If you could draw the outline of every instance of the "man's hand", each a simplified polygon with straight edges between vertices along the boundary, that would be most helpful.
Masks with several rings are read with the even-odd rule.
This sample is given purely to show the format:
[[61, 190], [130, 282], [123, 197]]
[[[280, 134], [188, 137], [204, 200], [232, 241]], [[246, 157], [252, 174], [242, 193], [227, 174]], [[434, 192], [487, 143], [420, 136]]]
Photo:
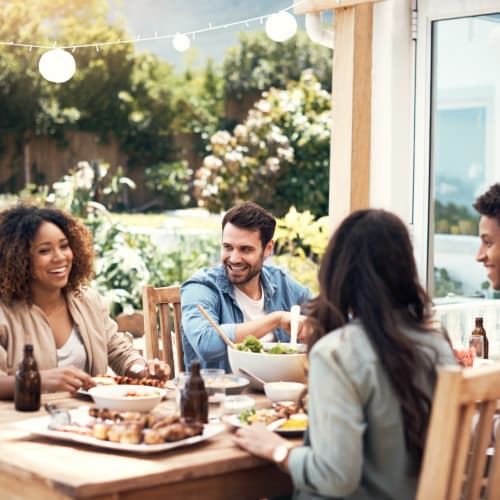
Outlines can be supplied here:
[[[306, 341], [309, 333], [309, 329], [307, 327], [305, 322], [308, 316], [303, 315], [299, 315], [298, 329], [297, 336], [298, 340], [302, 341], [302, 342]], [[287, 311], [280, 311], [279, 314], [280, 314], [279, 327], [284, 329], [290, 334], [291, 313]]]

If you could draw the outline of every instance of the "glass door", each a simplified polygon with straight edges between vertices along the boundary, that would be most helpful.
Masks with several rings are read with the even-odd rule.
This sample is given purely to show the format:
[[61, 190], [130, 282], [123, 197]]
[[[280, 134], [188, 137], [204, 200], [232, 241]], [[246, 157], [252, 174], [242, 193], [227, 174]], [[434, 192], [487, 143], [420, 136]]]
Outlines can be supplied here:
[[488, 315], [490, 328], [497, 329], [499, 319], [494, 312], [500, 305], [489, 303], [497, 295], [491, 290], [484, 268], [474, 260], [480, 243], [477, 234], [478, 216], [472, 206], [476, 198], [492, 184], [500, 181], [500, 141], [496, 139], [500, 126], [500, 8], [500, 1], [420, 0], [418, 4], [418, 27], [416, 76], [415, 207], [415, 222], [414, 233], [418, 258], [429, 289], [440, 311], [446, 311], [449, 304], [460, 304], [454, 311], [470, 311], [465, 317], [463, 313], [448, 316], [456, 323], [451, 334], [463, 336], [469, 329], [472, 315]]

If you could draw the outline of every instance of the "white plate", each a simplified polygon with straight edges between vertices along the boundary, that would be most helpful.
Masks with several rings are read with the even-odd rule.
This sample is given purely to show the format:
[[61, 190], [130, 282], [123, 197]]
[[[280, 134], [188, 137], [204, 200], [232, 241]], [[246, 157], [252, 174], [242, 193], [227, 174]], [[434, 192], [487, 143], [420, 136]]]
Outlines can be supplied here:
[[[271, 422], [268, 426], [269, 429], [281, 435], [285, 436], [289, 436], [289, 437], [302, 435], [304, 432], [304, 430], [298, 429], [287, 429], [273, 428], [275, 423], [276, 422]], [[238, 417], [238, 415], [227, 415], [223, 417], [223, 420], [234, 427], [246, 427], [249, 425], [242, 422]]]
[[[144, 454], [156, 453], [190, 445], [207, 440], [224, 431], [225, 427], [223, 424], [215, 423], [204, 424], [204, 434], [173, 442], [158, 444], [124, 444], [110, 441], [100, 440], [89, 436], [85, 436], [70, 432], [57, 431], [48, 429], [48, 425], [50, 420], [50, 416], [43, 416], [16, 422], [15, 427], [35, 435], [57, 440], [68, 441], [104, 449]], [[74, 415], [82, 414], [77, 410], [71, 410], [72, 420]]]

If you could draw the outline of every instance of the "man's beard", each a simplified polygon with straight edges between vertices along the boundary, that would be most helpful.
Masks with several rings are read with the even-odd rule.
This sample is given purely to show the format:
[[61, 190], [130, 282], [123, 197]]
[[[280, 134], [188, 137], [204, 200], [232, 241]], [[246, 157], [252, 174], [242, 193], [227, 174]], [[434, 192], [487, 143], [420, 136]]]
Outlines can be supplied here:
[[228, 267], [230, 266], [224, 261], [224, 266], [226, 271], [226, 275], [228, 279], [228, 281], [234, 285], [243, 285], [249, 282], [253, 279], [260, 274], [262, 266], [255, 268], [249, 268], [247, 274], [237, 278], [232, 278], [231, 275], [232, 271]]

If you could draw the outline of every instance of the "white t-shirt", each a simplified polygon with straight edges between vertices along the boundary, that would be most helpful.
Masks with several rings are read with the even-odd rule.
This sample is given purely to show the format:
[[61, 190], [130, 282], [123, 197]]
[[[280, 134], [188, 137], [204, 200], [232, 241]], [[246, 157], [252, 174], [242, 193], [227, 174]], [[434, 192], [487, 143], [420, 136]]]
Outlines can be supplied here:
[[[238, 288], [235, 285], [234, 289], [237, 302], [243, 314], [243, 318], [245, 322], [260, 318], [266, 315], [264, 308], [264, 292], [261, 285], [261, 298], [257, 300], [252, 299]], [[274, 342], [274, 334], [271, 331], [260, 338], [260, 342]]]
[[63, 367], [72, 365], [82, 370], [85, 370], [87, 359], [87, 355], [82, 341], [74, 325], [72, 330], [65, 344], [61, 348], [57, 349], [57, 361], [58, 367]]

